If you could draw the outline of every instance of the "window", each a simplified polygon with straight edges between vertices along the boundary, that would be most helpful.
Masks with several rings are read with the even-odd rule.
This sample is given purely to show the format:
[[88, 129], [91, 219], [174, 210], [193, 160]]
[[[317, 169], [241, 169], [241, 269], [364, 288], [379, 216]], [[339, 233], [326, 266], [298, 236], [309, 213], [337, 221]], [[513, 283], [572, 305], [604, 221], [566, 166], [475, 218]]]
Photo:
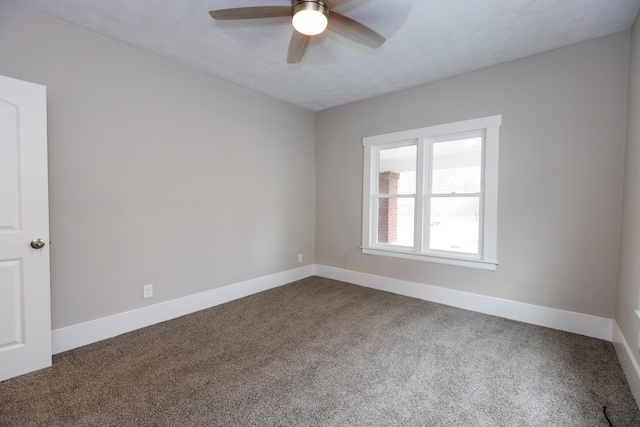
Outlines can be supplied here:
[[501, 115], [363, 138], [364, 154], [363, 234], [362, 250], [365, 254], [388, 256], [456, 265], [495, 271], [497, 264], [497, 225], [498, 147]]

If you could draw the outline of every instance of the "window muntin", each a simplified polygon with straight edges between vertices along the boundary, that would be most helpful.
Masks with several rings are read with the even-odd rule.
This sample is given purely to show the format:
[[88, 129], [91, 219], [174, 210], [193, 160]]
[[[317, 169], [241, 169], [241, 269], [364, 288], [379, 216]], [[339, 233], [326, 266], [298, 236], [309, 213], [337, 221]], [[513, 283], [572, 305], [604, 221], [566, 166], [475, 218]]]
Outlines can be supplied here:
[[[363, 211], [363, 253], [429, 261], [492, 270], [496, 268], [498, 132], [502, 116], [494, 116], [484, 118], [364, 138], [365, 156]], [[395, 236], [389, 233], [393, 228]]]

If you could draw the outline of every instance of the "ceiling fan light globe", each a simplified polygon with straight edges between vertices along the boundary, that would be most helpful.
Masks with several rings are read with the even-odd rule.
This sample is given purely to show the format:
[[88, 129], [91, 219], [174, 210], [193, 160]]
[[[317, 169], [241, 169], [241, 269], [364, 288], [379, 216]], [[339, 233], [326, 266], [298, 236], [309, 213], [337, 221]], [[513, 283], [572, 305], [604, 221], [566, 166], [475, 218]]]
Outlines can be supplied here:
[[322, 33], [327, 28], [328, 20], [326, 15], [319, 11], [315, 10], [301, 10], [294, 14], [292, 21], [295, 30], [302, 34], [312, 36]]

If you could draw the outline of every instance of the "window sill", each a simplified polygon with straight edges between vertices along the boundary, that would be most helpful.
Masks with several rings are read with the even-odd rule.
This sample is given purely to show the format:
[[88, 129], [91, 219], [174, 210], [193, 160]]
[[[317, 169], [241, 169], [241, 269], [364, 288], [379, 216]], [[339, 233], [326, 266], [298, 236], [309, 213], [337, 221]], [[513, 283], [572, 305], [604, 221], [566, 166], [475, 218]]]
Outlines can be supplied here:
[[495, 272], [497, 269], [498, 262], [496, 261], [480, 260], [460, 258], [450, 258], [416, 253], [384, 249], [375, 249], [362, 247], [362, 253], [366, 255], [372, 255], [389, 257], [442, 264], [476, 269]]

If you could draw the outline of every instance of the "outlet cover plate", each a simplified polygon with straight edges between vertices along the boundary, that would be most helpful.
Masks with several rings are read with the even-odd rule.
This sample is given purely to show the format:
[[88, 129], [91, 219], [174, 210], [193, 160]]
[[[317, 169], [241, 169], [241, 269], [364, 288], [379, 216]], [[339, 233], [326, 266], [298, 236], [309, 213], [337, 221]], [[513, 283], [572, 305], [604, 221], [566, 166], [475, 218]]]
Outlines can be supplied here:
[[148, 284], [143, 286], [143, 298], [149, 298], [153, 296], [153, 286], [152, 284]]

